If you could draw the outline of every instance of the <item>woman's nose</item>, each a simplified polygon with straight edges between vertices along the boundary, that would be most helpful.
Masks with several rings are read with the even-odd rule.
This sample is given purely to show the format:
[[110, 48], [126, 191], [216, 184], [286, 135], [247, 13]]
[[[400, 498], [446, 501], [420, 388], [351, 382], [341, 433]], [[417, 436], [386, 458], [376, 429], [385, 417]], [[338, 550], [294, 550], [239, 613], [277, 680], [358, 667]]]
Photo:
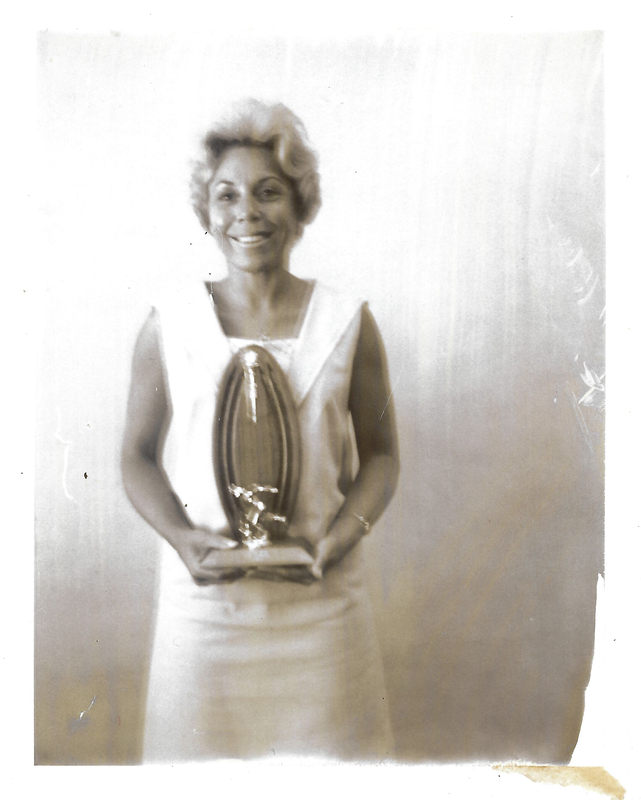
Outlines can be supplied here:
[[255, 199], [251, 195], [241, 198], [237, 207], [237, 215], [239, 220], [254, 220], [259, 217], [259, 213]]

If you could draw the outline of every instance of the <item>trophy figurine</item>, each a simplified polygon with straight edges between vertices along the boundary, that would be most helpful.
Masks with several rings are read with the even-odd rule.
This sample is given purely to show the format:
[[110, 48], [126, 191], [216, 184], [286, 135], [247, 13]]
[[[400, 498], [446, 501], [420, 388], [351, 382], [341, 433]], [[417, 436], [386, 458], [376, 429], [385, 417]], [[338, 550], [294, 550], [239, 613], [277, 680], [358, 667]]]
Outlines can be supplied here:
[[248, 567], [302, 565], [314, 563], [310, 544], [304, 538], [290, 536], [289, 527], [295, 506], [300, 475], [301, 447], [297, 413], [286, 376], [274, 357], [265, 349], [255, 344], [241, 349], [233, 356], [220, 385], [213, 436], [214, 468], [219, 495], [233, 534], [238, 544], [236, 548], [212, 552], [207, 558], [207, 563], [222, 567]]

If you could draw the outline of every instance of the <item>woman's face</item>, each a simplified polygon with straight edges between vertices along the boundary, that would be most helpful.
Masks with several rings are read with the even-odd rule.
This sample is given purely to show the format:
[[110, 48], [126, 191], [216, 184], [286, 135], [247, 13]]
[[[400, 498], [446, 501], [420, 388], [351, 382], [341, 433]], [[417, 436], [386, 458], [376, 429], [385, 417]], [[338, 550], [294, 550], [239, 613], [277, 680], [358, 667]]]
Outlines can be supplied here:
[[211, 229], [231, 269], [235, 268], [247, 272], [258, 272], [286, 266], [288, 253], [296, 238], [299, 226], [295, 215], [293, 190], [288, 179], [282, 172], [273, 154], [265, 148], [254, 146], [233, 146], [225, 151], [212, 181], [210, 192], [210, 213]]

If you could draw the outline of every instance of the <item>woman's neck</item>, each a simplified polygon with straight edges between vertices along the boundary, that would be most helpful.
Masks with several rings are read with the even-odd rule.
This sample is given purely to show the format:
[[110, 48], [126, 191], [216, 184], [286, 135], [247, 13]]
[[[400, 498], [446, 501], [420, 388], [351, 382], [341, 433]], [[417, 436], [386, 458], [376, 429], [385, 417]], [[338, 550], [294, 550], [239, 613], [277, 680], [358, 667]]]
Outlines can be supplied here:
[[227, 278], [219, 282], [210, 284], [210, 291], [218, 319], [226, 335], [244, 338], [259, 338], [263, 336], [274, 338], [284, 338], [297, 336], [309, 301], [312, 285], [281, 269], [271, 273], [246, 273], [231, 271]]
[[238, 270], [230, 270], [228, 277], [221, 282], [221, 287], [235, 303], [243, 306], [250, 313], [257, 313], [274, 309], [278, 306], [280, 300], [287, 292], [291, 284], [297, 280], [284, 269], [280, 269], [254, 273], [243, 272]]

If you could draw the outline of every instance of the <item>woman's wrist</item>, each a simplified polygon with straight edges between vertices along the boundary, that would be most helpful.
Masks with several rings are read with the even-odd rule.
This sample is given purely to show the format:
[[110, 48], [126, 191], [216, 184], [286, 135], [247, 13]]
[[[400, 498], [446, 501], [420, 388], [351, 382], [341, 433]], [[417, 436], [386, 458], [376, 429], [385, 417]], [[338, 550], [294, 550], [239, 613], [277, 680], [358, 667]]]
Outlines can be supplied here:
[[362, 531], [363, 535], [364, 535], [370, 532], [372, 525], [365, 517], [359, 514], [354, 511], [343, 513], [338, 515], [338, 518], [349, 517], [353, 517], [360, 523], [362, 527]]
[[362, 539], [371, 526], [366, 518], [356, 512], [341, 511], [336, 517], [327, 534], [333, 539], [340, 550], [348, 550]]
[[360, 540], [364, 535], [365, 527], [359, 517], [353, 513], [341, 512], [335, 518], [326, 535], [318, 544], [316, 550], [316, 559], [311, 568], [312, 574], [318, 579], [322, 578], [325, 570], [339, 562]]

